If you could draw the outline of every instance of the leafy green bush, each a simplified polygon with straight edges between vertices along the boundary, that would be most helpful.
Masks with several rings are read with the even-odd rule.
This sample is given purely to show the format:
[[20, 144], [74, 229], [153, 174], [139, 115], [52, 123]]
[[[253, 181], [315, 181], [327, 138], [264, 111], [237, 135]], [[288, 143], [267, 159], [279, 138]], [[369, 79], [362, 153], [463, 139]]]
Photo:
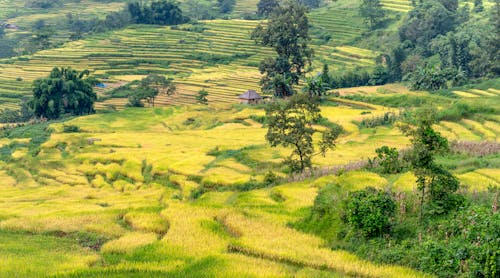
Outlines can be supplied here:
[[382, 168], [382, 173], [389, 174], [393, 174], [398, 173], [402, 170], [402, 166], [399, 159], [399, 153], [397, 149], [395, 148], [390, 148], [387, 146], [383, 146], [383, 147], [376, 149], [377, 157], [376, 157], [371, 161], [377, 161], [378, 163]]
[[80, 132], [80, 128], [78, 126], [74, 125], [63, 125], [63, 132], [68, 133], [75, 133]]
[[367, 188], [367, 189], [350, 193], [348, 197], [344, 202], [342, 220], [361, 232], [362, 235], [368, 238], [374, 237], [389, 233], [391, 226], [391, 218], [395, 215], [396, 205], [390, 194], [373, 188]]

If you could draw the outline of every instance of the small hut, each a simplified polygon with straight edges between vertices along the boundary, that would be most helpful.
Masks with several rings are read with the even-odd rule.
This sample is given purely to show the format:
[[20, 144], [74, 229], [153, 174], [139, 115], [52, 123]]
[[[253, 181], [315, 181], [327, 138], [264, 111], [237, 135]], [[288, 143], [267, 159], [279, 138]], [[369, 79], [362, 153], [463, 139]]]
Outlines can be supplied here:
[[239, 96], [240, 102], [242, 104], [257, 104], [261, 101], [263, 97], [253, 90], [248, 90], [248, 91], [244, 93]]
[[9, 29], [17, 31], [19, 30], [19, 26], [18, 26], [14, 24], [9, 23], [5, 23], [4, 25], [3, 23], [3, 27], [6, 29]]

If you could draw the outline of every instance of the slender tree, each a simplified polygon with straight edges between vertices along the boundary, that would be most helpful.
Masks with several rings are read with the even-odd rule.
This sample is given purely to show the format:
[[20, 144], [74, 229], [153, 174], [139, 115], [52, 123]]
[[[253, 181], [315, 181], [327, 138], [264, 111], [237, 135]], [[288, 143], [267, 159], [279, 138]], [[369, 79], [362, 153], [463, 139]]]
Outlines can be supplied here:
[[363, 0], [363, 2], [361, 3], [359, 11], [361, 16], [364, 18], [366, 23], [368, 23], [370, 28], [373, 29], [383, 20], [385, 16], [385, 12], [381, 3], [380, 0]]
[[277, 58], [268, 58], [261, 62], [260, 70], [264, 75], [261, 81], [263, 91], [274, 93], [277, 97], [285, 97], [293, 94], [293, 86], [298, 84], [301, 77], [304, 75], [306, 66], [310, 65], [313, 53], [312, 49], [307, 45], [310, 41], [309, 30], [309, 22], [306, 14], [307, 8], [295, 1], [288, 1], [281, 6], [277, 7], [271, 14], [267, 25], [259, 24], [253, 32], [251, 37], [259, 44], [274, 48], [277, 54]]
[[296, 94], [287, 101], [280, 101], [271, 103], [266, 109], [266, 113], [268, 120], [268, 131], [266, 135], [266, 140], [274, 147], [279, 145], [293, 148], [292, 154], [287, 158], [285, 162], [293, 172], [301, 172], [306, 168], [312, 167], [312, 157], [319, 154], [324, 154], [330, 149], [335, 148], [335, 142], [343, 129], [339, 126], [333, 127], [322, 132], [322, 140], [318, 143], [320, 151], [316, 153], [314, 149], [313, 136], [317, 131], [312, 125], [321, 118], [320, 110], [317, 99], [306, 94]]
[[443, 214], [460, 205], [460, 199], [454, 193], [458, 190], [459, 184], [456, 178], [435, 162], [435, 156], [440, 153], [448, 151], [448, 141], [431, 127], [436, 123], [436, 111], [431, 108], [425, 108], [420, 110], [412, 117], [407, 119], [400, 127], [403, 133], [410, 138], [412, 144], [412, 148], [409, 156], [411, 165], [414, 173], [417, 178], [417, 187], [420, 192], [420, 213], [419, 218], [422, 223], [425, 213], [425, 204], [427, 204], [429, 214]]

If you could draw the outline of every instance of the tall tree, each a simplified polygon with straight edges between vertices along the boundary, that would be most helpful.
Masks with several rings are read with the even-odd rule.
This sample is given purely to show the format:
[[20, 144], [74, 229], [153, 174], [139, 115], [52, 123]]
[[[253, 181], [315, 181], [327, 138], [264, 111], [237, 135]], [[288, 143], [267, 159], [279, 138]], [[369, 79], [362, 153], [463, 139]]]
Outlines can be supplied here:
[[263, 16], [266, 17], [270, 15], [279, 5], [279, 4], [278, 0], [260, 0], [257, 5], [257, 13], [259, 16]]
[[474, 2], [474, 6], [473, 11], [477, 13], [480, 12], [482, 12], [484, 10], [483, 1], [481, 0], [475, 0]]
[[176, 86], [172, 81], [172, 79], [168, 79], [164, 76], [155, 74], [151, 74], [146, 77], [142, 79], [138, 88], [138, 94], [144, 99], [152, 106], [154, 107], [156, 98], [159, 94], [163, 94], [168, 96], [173, 94], [176, 90]]
[[310, 65], [313, 53], [312, 49], [308, 45], [310, 41], [309, 30], [309, 22], [306, 14], [307, 8], [295, 1], [288, 1], [281, 6], [277, 7], [271, 14], [267, 25], [259, 24], [253, 32], [252, 37], [257, 43], [274, 48], [277, 54], [277, 58], [268, 58], [261, 62], [260, 70], [264, 75], [261, 81], [262, 87], [264, 91], [273, 93], [279, 97], [289, 96], [293, 94], [293, 86], [298, 84], [301, 77], [304, 75], [306, 66]]
[[319, 152], [315, 153], [313, 141], [313, 136], [317, 131], [312, 125], [321, 118], [320, 110], [317, 99], [306, 94], [296, 94], [288, 101], [272, 102], [266, 109], [266, 113], [268, 120], [268, 131], [266, 135], [266, 140], [274, 147], [280, 145], [286, 147], [293, 147], [293, 152], [285, 162], [293, 172], [301, 172], [306, 168], [312, 166], [312, 156], [320, 154], [324, 154], [330, 149], [335, 148], [335, 142], [343, 129], [339, 126], [335, 126], [322, 132], [322, 139], [318, 144], [320, 148]]
[[453, 194], [458, 190], [459, 184], [455, 177], [441, 167], [435, 160], [436, 155], [443, 152], [448, 151], [448, 141], [431, 127], [436, 123], [436, 111], [431, 108], [425, 108], [416, 112], [412, 117], [407, 119], [400, 127], [403, 133], [410, 138], [412, 144], [412, 148], [409, 154], [411, 166], [417, 179], [417, 187], [420, 192], [420, 220], [422, 221], [425, 214], [424, 210], [426, 202], [430, 214], [443, 214], [458, 206], [461, 200]]
[[385, 16], [385, 12], [381, 3], [380, 0], [363, 0], [361, 4], [359, 9], [360, 15], [364, 18], [366, 23], [368, 23], [371, 29], [375, 28], [384, 18]]
[[236, 1], [234, 0], [217, 0], [217, 5], [221, 13], [228, 13], [232, 12], [236, 3]]
[[147, 24], [170, 25], [174, 25], [184, 23], [188, 20], [183, 14], [178, 4], [169, 0], [158, 0], [150, 3], [149, 5], [143, 2], [128, 2], [127, 8], [132, 18], [136, 23]]
[[93, 90], [93, 85], [95, 85], [95, 79], [89, 77], [89, 71], [85, 71], [79, 72], [70, 68], [54, 68], [48, 77], [35, 80], [33, 85], [33, 98], [30, 104], [36, 116], [51, 119], [57, 119], [62, 114], [68, 113], [74, 115], [80, 115], [94, 113], [93, 105], [97, 98], [96, 94]]

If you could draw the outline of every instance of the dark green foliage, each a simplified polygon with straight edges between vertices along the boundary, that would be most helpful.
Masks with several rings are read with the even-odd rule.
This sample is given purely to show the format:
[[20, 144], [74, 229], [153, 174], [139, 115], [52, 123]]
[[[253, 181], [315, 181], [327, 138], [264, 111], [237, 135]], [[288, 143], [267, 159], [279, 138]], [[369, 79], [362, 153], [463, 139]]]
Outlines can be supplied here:
[[258, 4], [257, 5], [257, 13], [259, 16], [263, 16], [266, 17], [271, 14], [274, 10], [275, 9], [279, 6], [279, 2], [276, 0], [260, 0]]
[[253, 32], [252, 37], [258, 43], [264, 46], [273, 47], [278, 57], [265, 59], [261, 64], [259, 68], [264, 75], [261, 81], [263, 91], [272, 93], [276, 96], [281, 97], [289, 96], [293, 94], [293, 86], [298, 84], [301, 77], [304, 75], [305, 67], [311, 64], [311, 60], [313, 53], [312, 49], [308, 45], [310, 40], [309, 31], [309, 22], [307, 16], [307, 8], [295, 1], [288, 1], [284, 4], [274, 9], [270, 16], [269, 21], [266, 25], [259, 24]]
[[[435, 91], [441, 89], [445, 89], [452, 86], [462, 85], [466, 78], [466, 74], [462, 71], [459, 71], [453, 68], [447, 68], [443, 69], [432, 67], [422, 67], [409, 74], [407, 77], [409, 81], [409, 85], [410, 89], [415, 90], [426, 90]], [[451, 82], [450, 86], [448, 84]]]
[[208, 103], [208, 101], [207, 97], [209, 94], [206, 90], [202, 90], [200, 91], [199, 91], [196, 97], [196, 99], [198, 103], [207, 105]]
[[25, 122], [30, 120], [34, 115], [32, 110], [29, 106], [29, 104], [28, 100], [23, 100], [21, 104], [21, 108], [20, 110], [14, 109], [0, 109], [0, 123], [12, 123]]
[[342, 220], [361, 232], [362, 235], [368, 238], [379, 236], [390, 233], [391, 225], [391, 219], [394, 215], [396, 210], [396, 205], [390, 194], [373, 188], [369, 188], [359, 191], [351, 192], [344, 202]]
[[30, 39], [30, 43], [27, 47], [29, 52], [34, 52], [38, 50], [42, 50], [47, 49], [51, 47], [51, 43], [50, 39], [51, 39], [55, 32], [53, 28], [45, 23], [45, 20], [40, 19], [35, 22], [32, 31], [33, 35]]
[[217, 5], [221, 13], [228, 13], [232, 12], [236, 3], [236, 0], [217, 0]]
[[323, 1], [321, 0], [299, 0], [300, 3], [310, 8], [319, 8]]
[[142, 24], [172, 25], [175, 25], [187, 22], [189, 20], [183, 14], [178, 4], [168, 0], [161, 0], [159, 1], [152, 1], [149, 5], [142, 2], [132, 2], [128, 3], [128, 10], [130, 13], [134, 22]]
[[418, 53], [421, 52], [424, 56], [428, 56], [428, 46], [433, 38], [437, 37], [438, 35], [445, 34], [449, 31], [452, 31], [456, 24], [454, 13], [446, 8], [443, 4], [438, 1], [432, 0], [427, 0], [409, 12], [408, 17], [400, 28], [399, 33], [402, 42], [406, 42], [412, 46]]
[[33, 84], [33, 98], [30, 104], [36, 116], [51, 119], [57, 119], [63, 114], [80, 115], [94, 113], [93, 105], [97, 98], [93, 88], [96, 83], [94, 79], [88, 77], [89, 71], [78, 72], [70, 68], [54, 68], [48, 77], [35, 80]]
[[399, 151], [395, 148], [390, 148], [387, 146], [383, 146], [380, 148], [376, 149], [377, 156], [372, 160], [377, 162], [382, 168], [382, 173], [387, 174], [394, 174], [398, 173], [402, 170], [402, 166], [399, 157]]
[[369, 189], [374, 195], [364, 193], [370, 197], [359, 198], [351, 192], [346, 196], [345, 190], [341, 185], [329, 184], [320, 189], [310, 213], [306, 218], [292, 226], [304, 231], [312, 232], [321, 236], [330, 242], [332, 249], [345, 249], [367, 260], [383, 264], [393, 264], [402, 265], [441, 277], [497, 277], [500, 269], [500, 215], [493, 204], [498, 204], [498, 188], [472, 195], [466, 195], [468, 202], [459, 210], [453, 210], [446, 214], [428, 219], [423, 225], [418, 222], [418, 212], [411, 209], [414, 203], [418, 202], [418, 195], [411, 192], [399, 193], [393, 195], [398, 208], [389, 220], [391, 225], [390, 234], [386, 234], [382, 237], [367, 238], [361, 233], [353, 233], [353, 224], [347, 223], [347, 213], [339, 214], [349, 199], [356, 199], [356, 203], [352, 204], [352, 208], [356, 213], [354, 218], [359, 222], [373, 223], [369, 220], [377, 218], [360, 217], [359, 212], [371, 213], [376, 212], [367, 200], [372, 200], [376, 195], [377, 190]]
[[264, 179], [264, 184], [268, 185], [268, 186], [277, 184], [280, 180], [280, 179], [275, 173], [270, 170], [265, 174]]
[[62, 0], [28, 0], [25, 5], [26, 7], [33, 8], [48, 9], [56, 7], [60, 7], [64, 4], [60, 1]]
[[426, 210], [426, 213], [433, 216], [446, 214], [460, 207], [464, 204], [464, 197], [455, 193], [459, 188], [459, 182], [452, 174], [445, 170], [440, 166], [438, 166], [432, 169], [431, 180], [428, 185], [428, 202]]
[[[161, 94], [168, 96], [172, 95], [176, 91], [176, 87], [172, 79], [167, 79], [164, 75], [150, 74], [141, 80], [136, 88], [134, 93], [129, 94], [128, 98], [129, 100], [128, 107], [143, 107], [144, 105], [142, 101], [145, 100], [150, 106], [154, 107], [156, 97]], [[126, 93], [129, 92], [130, 86], [125, 86], [120, 90]]]
[[342, 128], [337, 125], [333, 128], [328, 129], [322, 133], [322, 140], [319, 142], [320, 150], [319, 154], [314, 152], [313, 139], [313, 134], [317, 132], [312, 125], [321, 118], [319, 106], [317, 100], [305, 94], [299, 94], [291, 97], [289, 101], [273, 102], [266, 109], [266, 114], [268, 122], [268, 131], [266, 135], [266, 140], [274, 147], [281, 145], [285, 147], [291, 147], [294, 149], [291, 155], [287, 158], [285, 162], [290, 168], [291, 172], [302, 172], [304, 169], [312, 166], [311, 158], [315, 155], [320, 154], [325, 154], [327, 150], [335, 147], [335, 141], [342, 132]]
[[80, 132], [80, 128], [78, 126], [74, 125], [63, 125], [63, 132], [68, 133], [76, 133]]
[[484, 10], [483, 1], [481, 0], [474, 0], [474, 9], [473, 7], [474, 12], [478, 13], [483, 11]]
[[0, 138], [16, 139], [17, 138], [30, 138], [29, 142], [25, 143], [12, 143], [8, 145], [0, 147], [0, 160], [7, 161], [11, 159], [11, 154], [15, 152], [17, 148], [28, 148], [28, 153], [33, 157], [37, 156], [40, 151], [40, 145], [47, 141], [50, 137], [53, 130], [49, 127], [49, 122], [41, 122], [43, 123], [32, 124], [34, 125], [29, 124], [18, 127], [11, 129], [7, 129], [0, 132]]
[[270, 194], [270, 198], [274, 200], [275, 201], [280, 203], [285, 201], [286, 199], [286, 198], [282, 193], [282, 192], [276, 189], [276, 188], [272, 190], [271, 190]]
[[366, 23], [368, 23], [370, 28], [372, 29], [376, 27], [384, 18], [385, 16], [385, 12], [381, 3], [380, 0], [363, 0], [361, 4], [359, 9], [360, 15], [364, 18]]
[[[412, 149], [408, 156], [412, 168], [417, 178], [417, 186], [420, 193], [420, 220], [422, 221], [424, 215], [428, 213], [432, 215], [445, 214], [455, 209], [459, 208], [462, 203], [462, 198], [454, 193], [458, 190], [458, 182], [455, 177], [445, 170], [435, 162], [435, 156], [448, 150], [448, 141], [431, 127], [436, 121], [434, 110], [426, 108], [416, 112], [412, 118], [406, 120], [406, 123], [400, 126], [402, 132], [410, 138], [412, 145]], [[424, 207], [426, 203], [429, 207], [428, 211], [424, 212]]]
[[305, 78], [305, 83], [303, 88], [302, 91], [312, 97], [322, 97], [330, 88], [330, 84], [323, 81], [326, 79], [330, 79], [328, 78], [324, 78], [322, 73], [319, 75]]

